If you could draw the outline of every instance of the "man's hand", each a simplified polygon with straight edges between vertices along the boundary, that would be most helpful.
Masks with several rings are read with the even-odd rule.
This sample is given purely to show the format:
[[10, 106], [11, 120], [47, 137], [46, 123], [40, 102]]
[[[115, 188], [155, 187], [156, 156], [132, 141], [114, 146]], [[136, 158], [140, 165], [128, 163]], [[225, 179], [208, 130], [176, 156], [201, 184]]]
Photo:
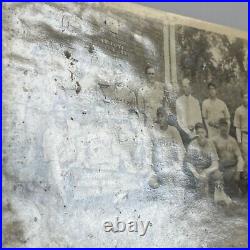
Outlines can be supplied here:
[[199, 174], [195, 169], [193, 166], [189, 166], [190, 171], [191, 171], [195, 178], [203, 182], [207, 180], [208, 179], [208, 175], [204, 173]]
[[208, 179], [208, 177], [210, 174], [209, 169], [205, 169], [201, 174], [202, 176]]
[[203, 172], [204, 173], [199, 174], [198, 179], [203, 182], [207, 181], [208, 179], [208, 174], [207, 174]]
[[194, 177], [198, 179], [199, 174], [198, 173], [192, 165], [190, 164], [188, 167], [191, 172], [194, 176]]

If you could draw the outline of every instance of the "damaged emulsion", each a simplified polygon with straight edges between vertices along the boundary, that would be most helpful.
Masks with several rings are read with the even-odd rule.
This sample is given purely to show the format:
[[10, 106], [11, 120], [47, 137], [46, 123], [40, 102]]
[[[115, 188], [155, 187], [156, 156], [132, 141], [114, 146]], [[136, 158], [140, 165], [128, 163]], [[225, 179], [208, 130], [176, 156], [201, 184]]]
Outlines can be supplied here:
[[[72, 57], [71, 53], [69, 51], [65, 50], [64, 53], [65, 57], [69, 60], [71, 60], [71, 63], [69, 63], [73, 66], [75, 62], [78, 62], [78, 60], [73, 58]], [[75, 87], [76, 94], [79, 94], [81, 90], [81, 86], [78, 80], [77, 82], [76, 80]], [[71, 81], [74, 81], [74, 74], [73, 72], [69, 70], [71, 75]]]

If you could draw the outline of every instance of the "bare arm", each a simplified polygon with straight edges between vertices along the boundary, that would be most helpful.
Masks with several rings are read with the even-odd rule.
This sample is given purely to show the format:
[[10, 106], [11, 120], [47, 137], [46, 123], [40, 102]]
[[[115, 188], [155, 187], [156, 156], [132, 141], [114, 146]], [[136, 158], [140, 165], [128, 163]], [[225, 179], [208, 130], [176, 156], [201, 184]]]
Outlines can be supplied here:
[[217, 160], [214, 160], [209, 168], [205, 169], [203, 173], [206, 173], [204, 174], [209, 175], [215, 171], [219, 169], [219, 164]]
[[184, 120], [183, 119], [182, 108], [181, 104], [177, 99], [176, 104], [176, 113], [177, 121], [182, 130], [186, 132], [185, 133], [189, 134], [191, 132], [187, 127], [185, 124]]
[[198, 100], [197, 99], [196, 110], [197, 108], [196, 114], [197, 112], [197, 122], [203, 123], [202, 122], [202, 114], [200, 104]]
[[240, 113], [238, 108], [235, 112], [234, 121], [234, 126], [236, 129], [236, 138], [238, 143], [241, 144], [242, 140], [241, 131], [240, 127], [241, 129], [241, 118]]
[[236, 135], [237, 141], [240, 145], [242, 141], [241, 135], [241, 131], [240, 128], [236, 128]]
[[178, 151], [177, 150], [178, 154], [178, 158], [180, 162], [183, 162], [185, 155], [186, 151], [184, 146], [180, 135], [177, 129], [176, 130], [175, 138]]
[[244, 170], [244, 161], [242, 157], [240, 149], [236, 141], [234, 139], [235, 143], [235, 154], [237, 158], [237, 172], [243, 172]]
[[229, 125], [230, 127], [231, 123], [230, 118], [230, 114], [228, 109], [225, 103], [225, 118], [226, 118]]
[[241, 155], [239, 157], [238, 155], [237, 168], [237, 172], [243, 172], [244, 168], [244, 161]]
[[202, 106], [202, 116], [204, 120], [205, 125], [208, 131], [208, 125], [209, 127], [208, 122], [208, 118], [206, 105], [205, 101], [203, 101]]
[[195, 168], [191, 163], [187, 163], [187, 167], [191, 172], [194, 176], [195, 178], [199, 179], [200, 177], [199, 173], [197, 172]]

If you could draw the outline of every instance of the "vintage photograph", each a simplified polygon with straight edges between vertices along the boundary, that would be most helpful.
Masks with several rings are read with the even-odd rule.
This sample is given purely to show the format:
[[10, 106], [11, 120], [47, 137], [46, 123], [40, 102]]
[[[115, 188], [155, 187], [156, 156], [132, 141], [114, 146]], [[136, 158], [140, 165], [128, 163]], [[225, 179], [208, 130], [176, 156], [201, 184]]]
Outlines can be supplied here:
[[167, 247], [182, 248], [247, 247], [248, 241], [248, 50], [247, 33], [222, 26], [203, 22], [129, 3], [3, 3], [3, 113], [2, 117], [3, 148], [2, 153], [3, 247], [89, 248], [94, 247]]

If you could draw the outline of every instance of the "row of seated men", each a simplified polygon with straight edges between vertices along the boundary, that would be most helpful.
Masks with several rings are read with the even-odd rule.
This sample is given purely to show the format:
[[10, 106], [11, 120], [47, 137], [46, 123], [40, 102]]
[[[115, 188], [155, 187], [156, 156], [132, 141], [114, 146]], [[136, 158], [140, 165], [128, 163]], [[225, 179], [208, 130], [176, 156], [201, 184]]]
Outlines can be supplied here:
[[[180, 166], [182, 170], [187, 176], [186, 183], [186, 188], [195, 189], [201, 194], [208, 195], [213, 192], [215, 201], [230, 205], [232, 202], [231, 196], [237, 194], [242, 191], [244, 185], [240, 185], [240, 179], [241, 175], [244, 171], [245, 164], [239, 147], [235, 139], [229, 135], [229, 123], [225, 118], [221, 118], [218, 123], [219, 129], [219, 134], [211, 139], [207, 138], [207, 131], [204, 123], [196, 123], [194, 130], [196, 135], [191, 141], [185, 150], [178, 131], [175, 127], [169, 125], [167, 121], [167, 113], [164, 108], [157, 108], [157, 127], [152, 138], [153, 144], [153, 150], [152, 154], [154, 174], [149, 181], [150, 188], [157, 188], [161, 185], [167, 185], [170, 175], [177, 175], [178, 169], [174, 163], [175, 162]], [[174, 147], [178, 148], [175, 151]]]

